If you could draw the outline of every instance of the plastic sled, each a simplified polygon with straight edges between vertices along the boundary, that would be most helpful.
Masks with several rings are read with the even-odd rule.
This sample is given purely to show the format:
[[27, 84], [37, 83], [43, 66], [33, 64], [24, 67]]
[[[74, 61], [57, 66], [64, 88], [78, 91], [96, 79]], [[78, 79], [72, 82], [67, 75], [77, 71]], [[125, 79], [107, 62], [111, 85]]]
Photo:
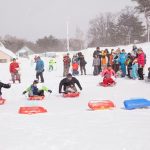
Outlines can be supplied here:
[[31, 96], [27, 99], [30, 100], [44, 100], [45, 96]]
[[77, 97], [81, 94], [78, 92], [74, 92], [76, 93], [66, 93], [68, 94], [64, 93], [63, 92], [63, 97], [68, 98], [66, 97], [70, 97], [74, 98], [72, 97]]
[[1, 100], [0, 98], [0, 105], [3, 105], [4, 104], [6, 100], [2, 98]]
[[115, 106], [113, 102], [109, 100], [93, 100], [89, 102], [88, 105], [90, 109], [95, 110], [101, 110], [114, 108]]
[[150, 106], [150, 101], [146, 99], [142, 98], [138, 98], [140, 99], [135, 99], [125, 100], [124, 103], [125, 108], [129, 110], [140, 108], [145, 108]]
[[21, 114], [30, 114], [28, 115], [33, 114], [42, 113], [46, 113], [47, 111], [45, 108], [37, 106], [34, 106], [30, 107], [20, 107], [19, 112]]
[[116, 85], [116, 82], [111, 84], [107, 84], [107, 85], [102, 82], [100, 82], [99, 85], [105, 87], [112, 87]]

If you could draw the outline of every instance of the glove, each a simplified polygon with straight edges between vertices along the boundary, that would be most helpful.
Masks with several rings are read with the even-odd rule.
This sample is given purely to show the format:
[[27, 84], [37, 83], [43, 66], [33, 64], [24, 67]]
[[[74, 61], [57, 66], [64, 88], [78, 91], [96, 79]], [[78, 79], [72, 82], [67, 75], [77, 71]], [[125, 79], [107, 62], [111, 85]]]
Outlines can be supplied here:
[[50, 93], [52, 93], [52, 91], [50, 90], [47, 91]]
[[82, 90], [82, 88], [79, 89]]
[[23, 94], [23, 95], [27, 93], [25, 90], [22, 94]]

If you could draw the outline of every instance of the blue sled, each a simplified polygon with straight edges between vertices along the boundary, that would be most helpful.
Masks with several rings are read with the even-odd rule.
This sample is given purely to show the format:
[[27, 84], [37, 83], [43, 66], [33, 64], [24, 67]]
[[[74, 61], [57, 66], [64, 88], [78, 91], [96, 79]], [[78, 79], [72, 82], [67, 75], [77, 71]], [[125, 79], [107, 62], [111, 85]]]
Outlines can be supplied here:
[[130, 110], [138, 108], [142, 108], [149, 107], [150, 105], [150, 101], [146, 99], [140, 98], [139, 99], [135, 99], [127, 100], [124, 101], [124, 105], [126, 109]]

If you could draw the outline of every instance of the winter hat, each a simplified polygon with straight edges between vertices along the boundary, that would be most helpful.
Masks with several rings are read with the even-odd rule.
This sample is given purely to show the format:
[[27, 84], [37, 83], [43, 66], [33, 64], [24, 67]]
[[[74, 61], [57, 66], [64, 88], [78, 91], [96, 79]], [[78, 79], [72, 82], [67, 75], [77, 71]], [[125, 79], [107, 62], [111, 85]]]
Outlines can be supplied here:
[[67, 74], [67, 78], [72, 77], [72, 75], [73, 74], [69, 73]]
[[35, 84], [39, 83], [39, 82], [37, 79], [32, 82]]
[[13, 61], [17, 60], [15, 59], [17, 58], [13, 58]]

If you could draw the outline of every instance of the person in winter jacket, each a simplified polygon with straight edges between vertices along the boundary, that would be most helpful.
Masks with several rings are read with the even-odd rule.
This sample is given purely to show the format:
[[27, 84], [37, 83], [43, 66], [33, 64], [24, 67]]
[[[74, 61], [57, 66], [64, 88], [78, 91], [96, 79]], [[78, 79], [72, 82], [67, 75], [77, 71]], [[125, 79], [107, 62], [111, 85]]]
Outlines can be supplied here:
[[[71, 93], [69, 92], [73, 93], [71, 92], [77, 92], [77, 88], [75, 86], [76, 83], [81, 91], [82, 89], [82, 88], [79, 81], [74, 77], [71, 77], [73, 76], [69, 73], [66, 78], [65, 78], [60, 81], [59, 88], [59, 93]], [[65, 92], [62, 92], [62, 88], [63, 86], [63, 91]]]
[[134, 60], [132, 55], [130, 54], [132, 53], [128, 53], [127, 56], [126, 62], [125, 63], [127, 67], [127, 72], [128, 72], [127, 76], [130, 78], [131, 78], [132, 64], [133, 60]]
[[63, 76], [65, 77], [69, 72], [71, 60], [70, 56], [69, 58], [69, 53], [66, 54], [68, 55], [64, 55], [63, 58], [63, 67], [64, 65], [63, 72]]
[[42, 87], [40, 90], [37, 86], [38, 82], [39, 84], [38, 80], [34, 80], [32, 84], [33, 85], [31, 85], [22, 93], [25, 94], [28, 92], [28, 96], [30, 97], [31, 96], [44, 96], [44, 91], [51, 93], [53, 92], [47, 88], [48, 87], [42, 86]]
[[119, 69], [119, 59], [120, 49], [118, 48], [114, 53], [113, 62], [113, 66], [112, 67], [115, 72], [119, 71], [120, 67]]
[[148, 78], [150, 81], [150, 66], [148, 69]]
[[7, 83], [9, 84], [6, 84], [2, 82], [0, 82], [0, 99], [2, 99], [2, 88], [7, 88], [7, 89], [11, 87], [11, 84]]
[[82, 76], [84, 71], [84, 75], [86, 75], [86, 70], [85, 65], [86, 67], [87, 62], [86, 62], [83, 54], [79, 55], [79, 62], [81, 74]]
[[79, 74], [78, 67], [79, 69], [79, 65], [78, 64], [75, 60], [72, 65], [72, 75], [78, 75]]
[[134, 80], [138, 78], [138, 66], [137, 59], [136, 57], [133, 61], [132, 66], [131, 76], [133, 80]]
[[137, 52], [138, 54], [137, 61], [138, 59], [138, 70], [139, 80], [144, 80], [143, 71], [143, 69], [145, 65], [145, 55], [142, 49], [143, 48], [139, 48]]
[[102, 81], [103, 86], [107, 86], [114, 85], [116, 83], [112, 78], [113, 76], [116, 77], [115, 71], [113, 70], [111, 65], [107, 65], [109, 66], [107, 68], [103, 70], [101, 74], [103, 78], [103, 83]]
[[93, 64], [94, 68], [93, 75], [98, 75], [99, 73], [100, 59], [96, 54], [93, 60]]
[[127, 76], [126, 75], [126, 67], [125, 63], [127, 58], [127, 56], [124, 49], [123, 49], [119, 56], [119, 62], [121, 69], [123, 73], [123, 77]]
[[76, 53], [74, 56], [73, 54], [72, 60], [72, 64], [75, 62], [79, 63], [78, 62], [78, 55]]
[[108, 62], [107, 64], [107, 51], [103, 50], [105, 51], [102, 51], [101, 56], [101, 67], [103, 71], [107, 66]]
[[21, 81], [19, 71], [20, 68], [18, 62], [17, 63], [15, 58], [13, 58], [13, 60], [10, 64], [9, 68], [11, 75], [13, 83], [15, 83], [15, 80], [18, 80], [20, 84]]
[[100, 60], [100, 64], [98, 68], [99, 68], [99, 73], [102, 71], [101, 66], [101, 52], [99, 47], [97, 47], [93, 54], [93, 58], [94, 58], [96, 54], [98, 56]]
[[35, 67], [36, 73], [36, 79], [40, 80], [39, 79], [39, 77], [40, 77], [42, 84], [44, 81], [43, 73], [44, 71], [44, 64], [43, 59], [42, 61], [39, 55], [36, 59], [36, 69]]
[[53, 71], [54, 67], [54, 66], [56, 63], [56, 59], [55, 58], [51, 58], [49, 62], [49, 71]]

